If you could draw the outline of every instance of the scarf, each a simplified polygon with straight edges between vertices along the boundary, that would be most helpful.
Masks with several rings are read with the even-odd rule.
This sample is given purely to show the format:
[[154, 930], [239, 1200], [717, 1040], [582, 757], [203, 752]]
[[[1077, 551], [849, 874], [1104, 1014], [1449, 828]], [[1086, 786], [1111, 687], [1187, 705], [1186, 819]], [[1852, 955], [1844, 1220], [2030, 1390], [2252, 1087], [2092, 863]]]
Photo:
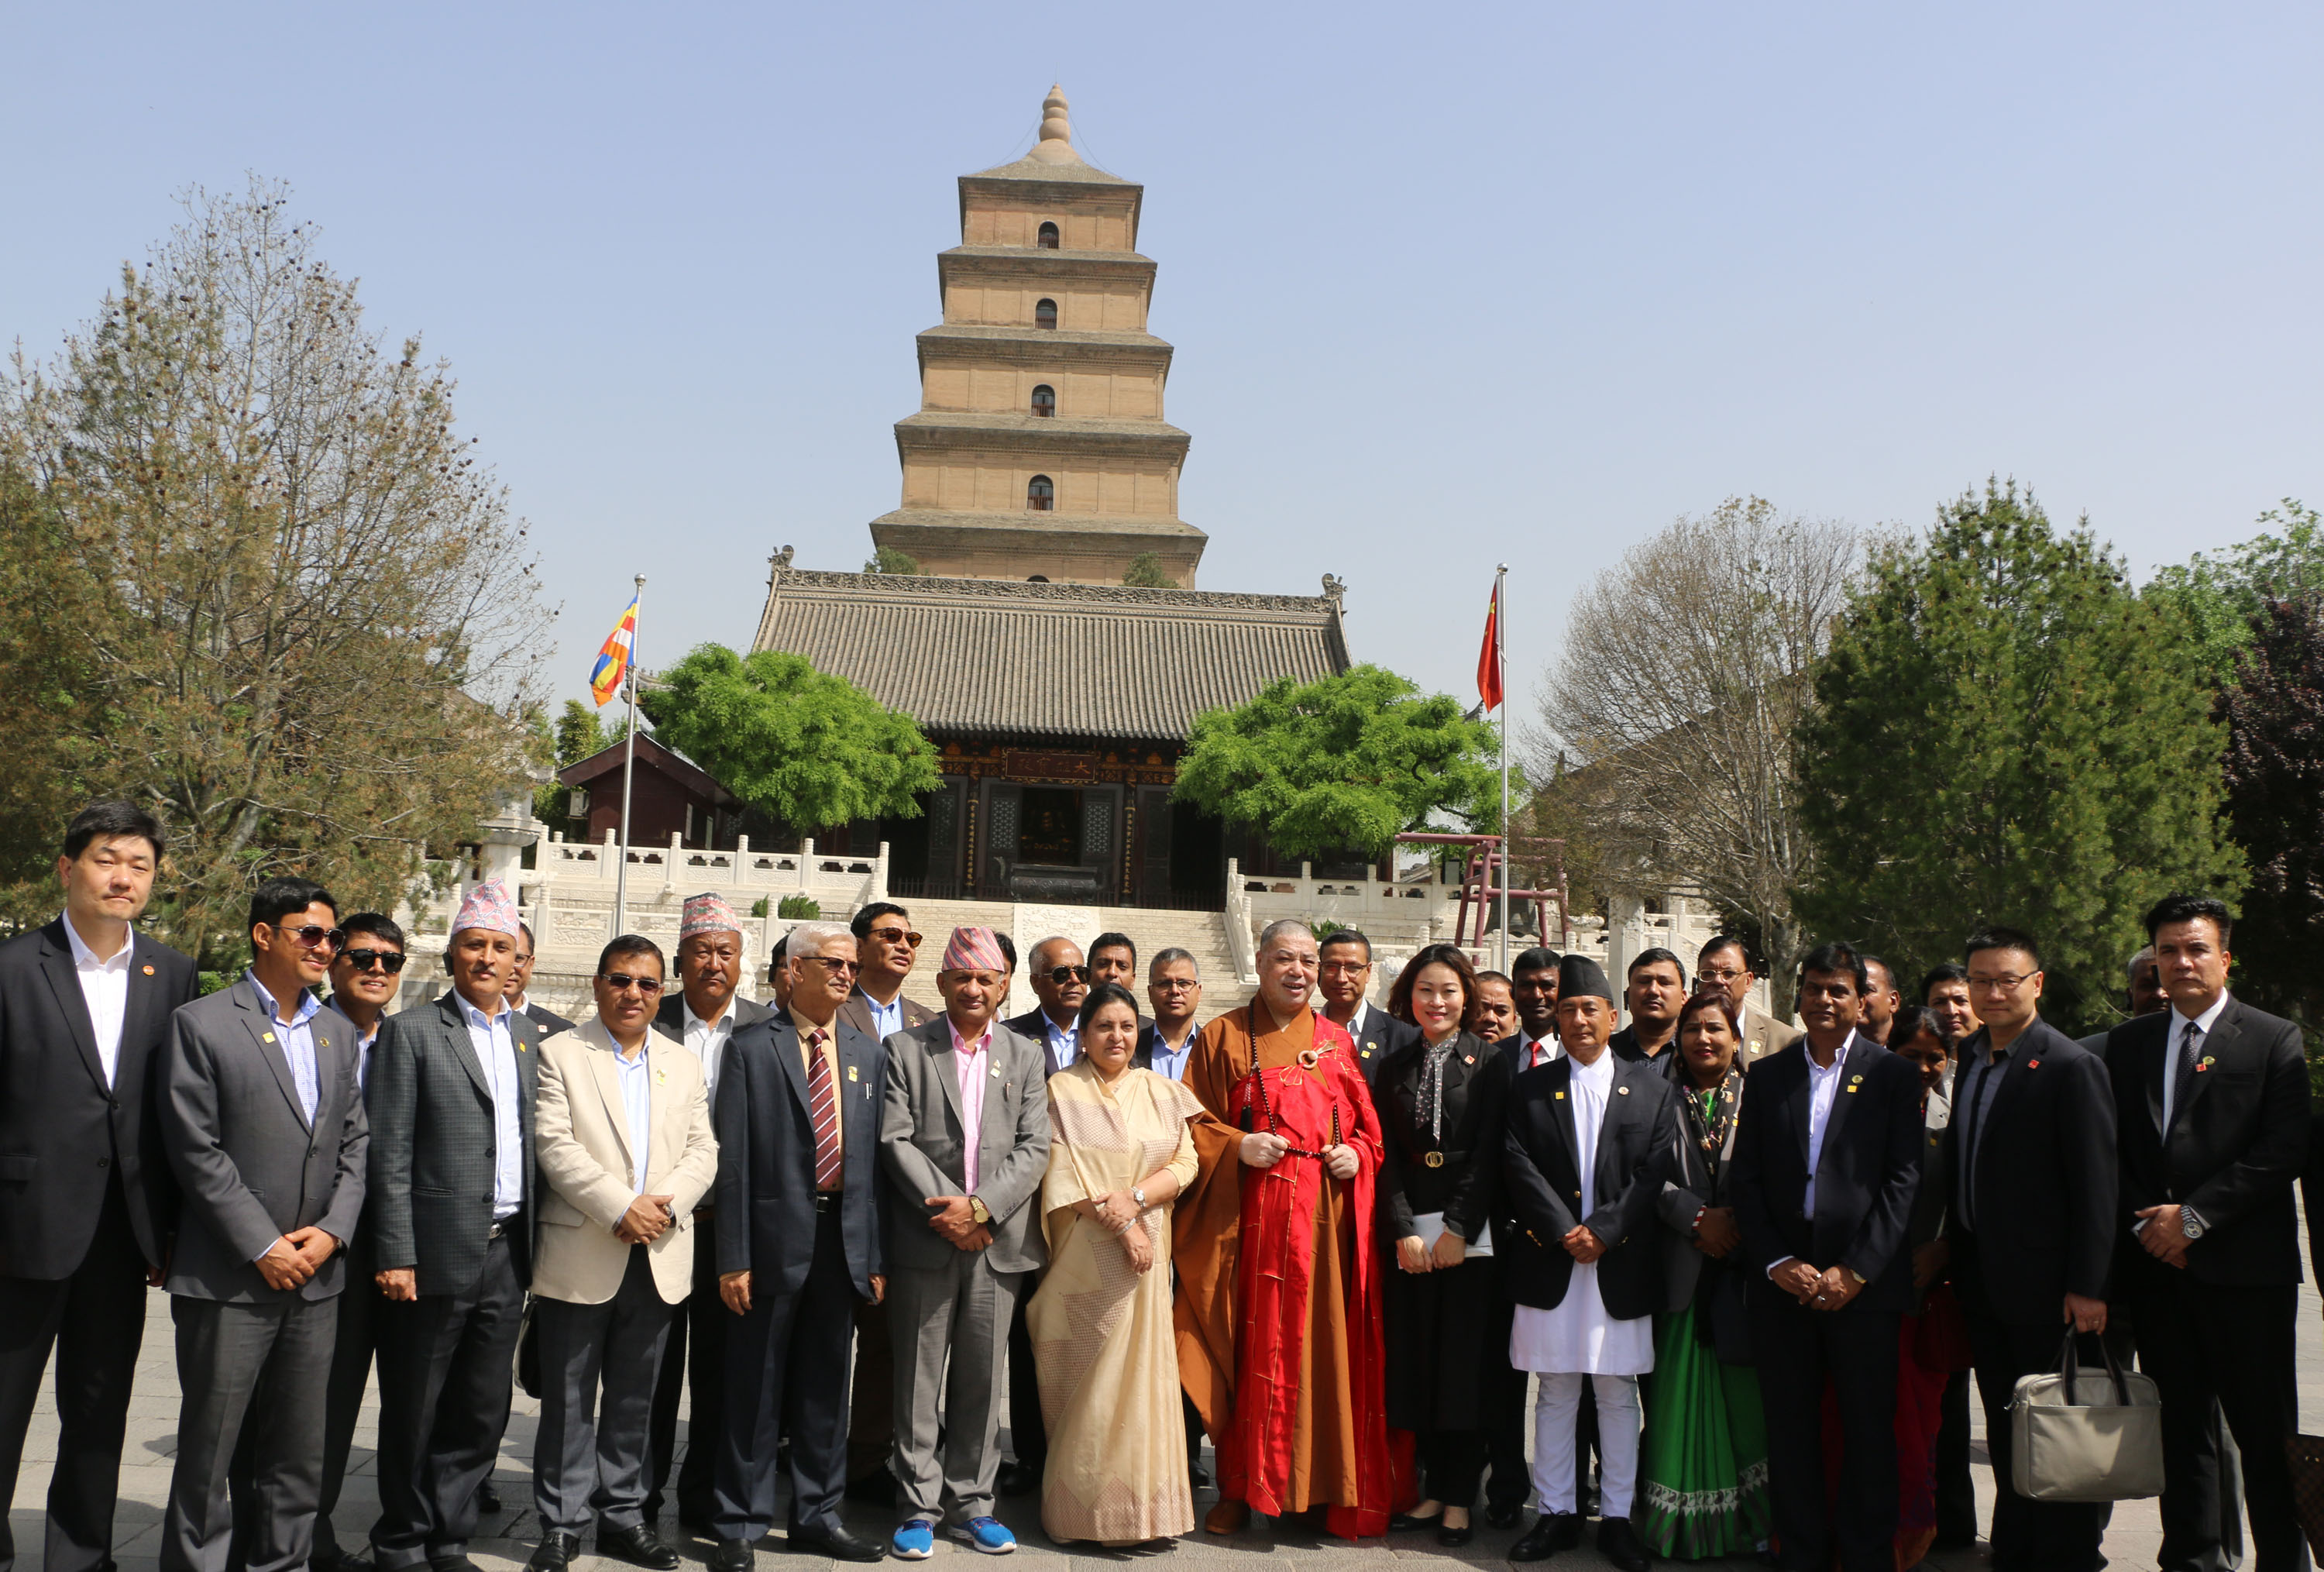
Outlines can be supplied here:
[[1689, 1132], [1703, 1153], [1706, 1169], [1715, 1185], [1729, 1137], [1738, 1115], [1743, 1073], [1739, 1064], [1731, 1067], [1720, 1087], [1705, 1093], [1689, 1085], [1682, 1100]]
[[1445, 1067], [1464, 1033], [1457, 1030], [1437, 1044], [1427, 1044], [1424, 1039], [1425, 1054], [1419, 1087], [1416, 1124], [1427, 1131], [1432, 1140], [1441, 1144]]

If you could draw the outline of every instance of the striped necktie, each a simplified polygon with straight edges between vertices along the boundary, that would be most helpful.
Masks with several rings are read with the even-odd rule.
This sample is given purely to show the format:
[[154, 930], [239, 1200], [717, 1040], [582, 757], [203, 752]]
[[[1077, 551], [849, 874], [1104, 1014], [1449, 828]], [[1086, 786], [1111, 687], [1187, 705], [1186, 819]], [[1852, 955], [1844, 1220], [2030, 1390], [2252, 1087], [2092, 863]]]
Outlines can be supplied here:
[[816, 1139], [816, 1186], [818, 1191], [836, 1191], [842, 1187], [843, 1156], [839, 1140], [839, 1115], [836, 1095], [829, 1063], [821, 1050], [828, 1033], [816, 1028], [807, 1034], [810, 1102]]

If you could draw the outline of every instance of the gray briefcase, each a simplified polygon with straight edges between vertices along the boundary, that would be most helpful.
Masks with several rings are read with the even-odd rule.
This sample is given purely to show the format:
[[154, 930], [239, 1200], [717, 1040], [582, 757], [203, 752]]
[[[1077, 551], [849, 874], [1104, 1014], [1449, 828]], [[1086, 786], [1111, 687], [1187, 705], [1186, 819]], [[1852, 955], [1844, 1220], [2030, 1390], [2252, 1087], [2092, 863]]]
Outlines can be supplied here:
[[2043, 1502], [2093, 1503], [2159, 1496], [2163, 1489], [2162, 1410], [2154, 1381], [2142, 1373], [2123, 1372], [2104, 1343], [2105, 1373], [2080, 1371], [2075, 1335], [2068, 1332], [2060, 1371], [2023, 1376], [2015, 1386], [2010, 1410], [2013, 1484], [2019, 1495]]

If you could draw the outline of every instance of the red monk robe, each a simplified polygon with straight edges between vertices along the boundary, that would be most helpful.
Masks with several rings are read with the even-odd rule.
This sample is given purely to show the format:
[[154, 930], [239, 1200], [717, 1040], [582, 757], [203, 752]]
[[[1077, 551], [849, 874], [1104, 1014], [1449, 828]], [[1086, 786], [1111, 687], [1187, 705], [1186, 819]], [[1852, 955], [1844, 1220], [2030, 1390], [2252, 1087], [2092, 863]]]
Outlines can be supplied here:
[[[1202, 1169], [1176, 1210], [1175, 1258], [1181, 1283], [1175, 1313], [1182, 1379], [1216, 1446], [1221, 1497], [1275, 1516], [1326, 1505], [1330, 1532], [1348, 1538], [1385, 1533], [1394, 1492], [1385, 1414], [1380, 1263], [1373, 1244], [1374, 1188], [1384, 1149], [1377, 1116], [1344, 1030], [1301, 1007], [1281, 1029], [1262, 1001], [1211, 1022], [1195, 1041], [1184, 1080], [1215, 1120], [1194, 1126]], [[1266, 1170], [1245, 1166], [1237, 1153], [1247, 1133], [1276, 1133], [1296, 1150]], [[1356, 1150], [1360, 1167], [1351, 1180], [1332, 1179], [1319, 1154], [1336, 1141]]]

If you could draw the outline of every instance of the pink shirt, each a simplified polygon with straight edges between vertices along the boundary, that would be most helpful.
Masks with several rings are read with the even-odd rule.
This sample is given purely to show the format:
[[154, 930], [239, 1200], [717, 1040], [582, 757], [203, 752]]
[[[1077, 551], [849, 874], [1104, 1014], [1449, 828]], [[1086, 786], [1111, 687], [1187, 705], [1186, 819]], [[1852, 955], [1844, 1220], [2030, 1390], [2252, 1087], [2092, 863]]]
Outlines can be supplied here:
[[979, 1151], [986, 1082], [990, 1077], [991, 1034], [989, 1026], [972, 1048], [963, 1038], [947, 1014], [946, 1018], [954, 1052], [964, 1133], [963, 1179], [965, 1190], [973, 1195], [980, 1181]]

